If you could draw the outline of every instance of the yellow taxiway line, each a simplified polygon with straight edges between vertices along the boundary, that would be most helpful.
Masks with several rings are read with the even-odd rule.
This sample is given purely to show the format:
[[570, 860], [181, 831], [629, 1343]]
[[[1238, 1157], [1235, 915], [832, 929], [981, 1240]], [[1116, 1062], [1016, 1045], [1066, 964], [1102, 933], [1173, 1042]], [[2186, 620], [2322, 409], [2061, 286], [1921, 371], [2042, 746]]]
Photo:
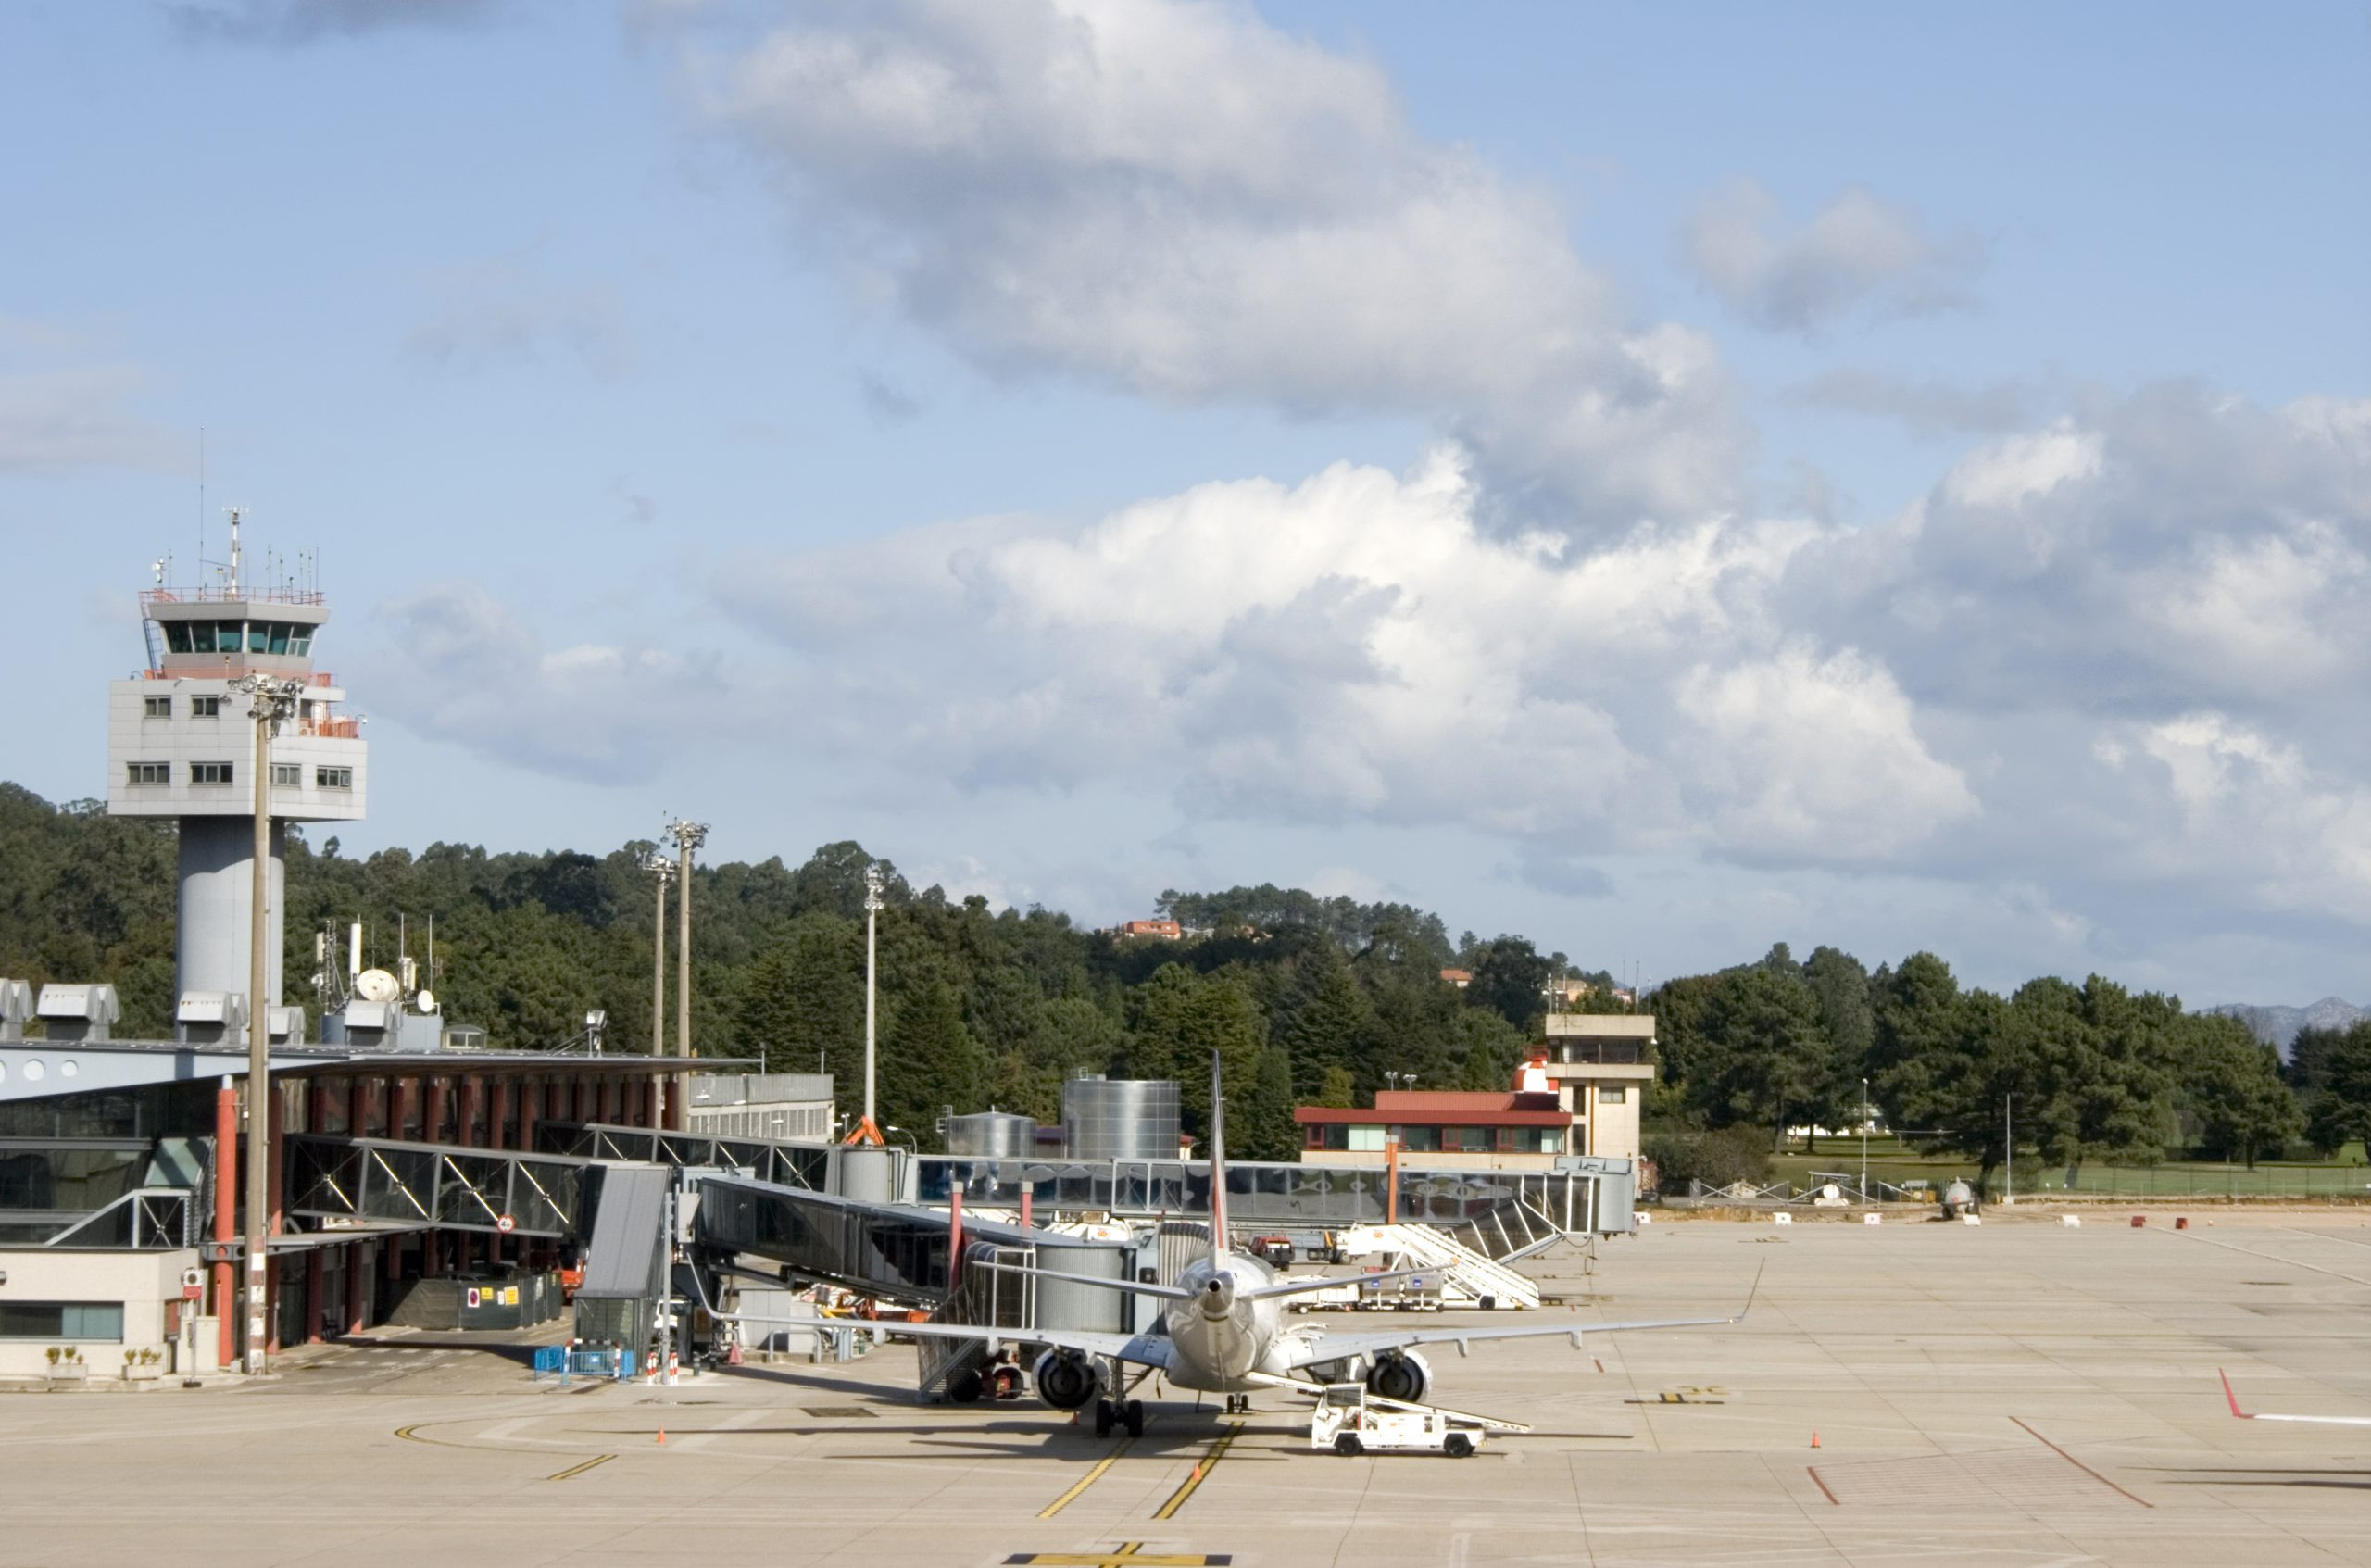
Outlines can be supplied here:
[[1086, 1491], [1095, 1482], [1101, 1478], [1128, 1449], [1135, 1439], [1124, 1437], [1109, 1455], [1095, 1464], [1086, 1474], [1038, 1514], [1039, 1519], [1051, 1519]]

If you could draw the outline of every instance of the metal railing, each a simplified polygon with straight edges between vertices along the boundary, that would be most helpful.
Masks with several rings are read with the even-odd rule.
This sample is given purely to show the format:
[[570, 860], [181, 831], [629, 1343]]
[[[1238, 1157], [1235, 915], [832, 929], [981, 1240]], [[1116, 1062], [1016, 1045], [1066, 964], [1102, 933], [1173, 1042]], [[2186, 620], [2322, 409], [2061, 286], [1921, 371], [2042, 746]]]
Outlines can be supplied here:
[[319, 605], [326, 602], [322, 592], [284, 586], [242, 585], [236, 588], [219, 583], [169, 588], [160, 587], [139, 591], [139, 600], [143, 605], [197, 602], [245, 602], [303, 605]]
[[190, 1189], [153, 1187], [130, 1191], [41, 1243], [44, 1248], [65, 1249], [88, 1248], [178, 1249], [197, 1244], [200, 1210]]

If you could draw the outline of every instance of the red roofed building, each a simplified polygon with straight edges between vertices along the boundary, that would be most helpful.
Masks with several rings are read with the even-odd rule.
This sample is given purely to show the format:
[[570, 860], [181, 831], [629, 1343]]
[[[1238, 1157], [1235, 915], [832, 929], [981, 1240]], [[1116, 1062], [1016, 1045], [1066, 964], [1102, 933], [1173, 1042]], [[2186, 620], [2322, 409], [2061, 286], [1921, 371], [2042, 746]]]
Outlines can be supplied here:
[[1128, 921], [1116, 929], [1115, 935], [1124, 938], [1135, 937], [1147, 937], [1174, 940], [1182, 939], [1183, 932], [1181, 924], [1174, 920], [1154, 919]]
[[1582, 1155], [1636, 1159], [1639, 1156], [1639, 1101], [1653, 1076], [1653, 1018], [1641, 1015], [1550, 1016], [1547, 1041], [1534, 1047], [1509, 1092], [1380, 1090], [1372, 1108], [1298, 1107], [1293, 1113], [1303, 1133], [1303, 1163], [1379, 1167], [1386, 1161], [1386, 1143], [1397, 1142], [1403, 1159], [1439, 1169], [1551, 1170], [1560, 1157]]

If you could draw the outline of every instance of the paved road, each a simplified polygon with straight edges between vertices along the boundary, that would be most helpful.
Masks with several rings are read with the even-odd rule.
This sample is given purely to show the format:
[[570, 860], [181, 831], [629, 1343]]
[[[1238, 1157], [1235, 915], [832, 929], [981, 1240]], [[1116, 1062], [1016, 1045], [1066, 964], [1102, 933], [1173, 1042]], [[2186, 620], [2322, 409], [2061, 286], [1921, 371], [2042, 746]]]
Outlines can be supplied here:
[[747, 1369], [677, 1387], [532, 1386], [512, 1351], [427, 1336], [310, 1354], [270, 1384], [219, 1390], [0, 1398], [0, 1564], [403, 1563], [996, 1564], [1028, 1553], [1076, 1563], [1401, 1564], [2026, 1565], [2371, 1564], [2371, 1430], [2231, 1421], [2214, 1378], [2223, 1366], [2255, 1408], [2371, 1415], [2371, 1224], [2326, 1213], [2227, 1218], [2187, 1233], [2038, 1224], [1673, 1224], [1606, 1248], [1594, 1276], [1555, 1264], [1592, 1297], [1580, 1317], [1727, 1306], [1766, 1261], [1759, 1302], [1741, 1326], [1596, 1341], [1576, 1356], [1561, 1338], [1436, 1357], [1438, 1399], [1537, 1424], [1468, 1460], [1319, 1455], [1282, 1403], [1238, 1425], [1158, 1394], [1142, 1439], [1102, 1443], [1033, 1402], [956, 1410], [915, 1408], [910, 1351], [893, 1347], [850, 1367]]

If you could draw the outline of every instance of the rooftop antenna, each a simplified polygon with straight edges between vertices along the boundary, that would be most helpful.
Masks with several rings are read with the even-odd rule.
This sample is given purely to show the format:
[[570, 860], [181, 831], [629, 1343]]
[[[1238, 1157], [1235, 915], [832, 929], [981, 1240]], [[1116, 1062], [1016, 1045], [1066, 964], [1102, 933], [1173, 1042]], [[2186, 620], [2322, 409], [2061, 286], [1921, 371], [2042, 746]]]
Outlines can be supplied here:
[[197, 558], [200, 568], [200, 583], [202, 587], [205, 566], [205, 524], [207, 514], [207, 451], [205, 428], [201, 426], [199, 433], [198, 522], [198, 544]]
[[231, 538], [228, 569], [228, 588], [230, 596], [236, 597], [240, 590], [240, 572], [242, 561], [242, 549], [240, 533], [242, 519], [242, 508], [235, 507], [228, 508]]

